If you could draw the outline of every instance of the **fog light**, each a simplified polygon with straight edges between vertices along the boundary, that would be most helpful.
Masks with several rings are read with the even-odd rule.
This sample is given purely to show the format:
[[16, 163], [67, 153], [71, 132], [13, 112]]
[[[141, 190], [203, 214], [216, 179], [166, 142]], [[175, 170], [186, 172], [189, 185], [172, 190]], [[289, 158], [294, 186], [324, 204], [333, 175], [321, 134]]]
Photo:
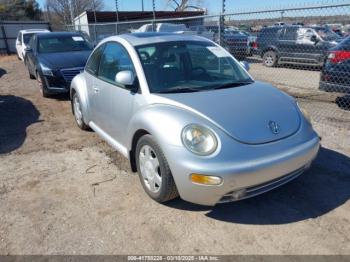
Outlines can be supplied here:
[[213, 176], [204, 175], [198, 174], [191, 174], [190, 177], [191, 181], [194, 183], [206, 185], [219, 185], [221, 184], [223, 180], [221, 177]]
[[236, 200], [240, 199], [246, 195], [246, 189], [239, 189], [241, 190], [234, 191], [232, 194], [232, 198]]

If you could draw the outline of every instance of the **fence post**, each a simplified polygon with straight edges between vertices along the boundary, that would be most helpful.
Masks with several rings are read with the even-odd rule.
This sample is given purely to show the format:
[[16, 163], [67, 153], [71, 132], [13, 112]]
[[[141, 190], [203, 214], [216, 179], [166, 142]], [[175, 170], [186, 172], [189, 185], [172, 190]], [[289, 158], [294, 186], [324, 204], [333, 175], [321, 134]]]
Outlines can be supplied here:
[[4, 25], [1, 25], [1, 29], [3, 37], [3, 38], [5, 45], [7, 54], [10, 55], [10, 52], [7, 40], [7, 38], [5, 30]]

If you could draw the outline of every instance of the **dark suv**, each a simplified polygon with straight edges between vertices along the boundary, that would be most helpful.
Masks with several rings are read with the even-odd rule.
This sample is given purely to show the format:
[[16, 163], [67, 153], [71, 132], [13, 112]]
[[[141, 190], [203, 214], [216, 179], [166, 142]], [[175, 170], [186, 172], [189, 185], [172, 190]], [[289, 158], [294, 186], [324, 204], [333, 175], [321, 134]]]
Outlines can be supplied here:
[[288, 26], [275, 26], [271, 27], [267, 27], [262, 29], [257, 38], [258, 52], [263, 59], [264, 66], [272, 67], [278, 64], [295, 64], [317, 66], [322, 66], [325, 60], [327, 50], [335, 46], [341, 39], [339, 36], [330, 30], [324, 27]]

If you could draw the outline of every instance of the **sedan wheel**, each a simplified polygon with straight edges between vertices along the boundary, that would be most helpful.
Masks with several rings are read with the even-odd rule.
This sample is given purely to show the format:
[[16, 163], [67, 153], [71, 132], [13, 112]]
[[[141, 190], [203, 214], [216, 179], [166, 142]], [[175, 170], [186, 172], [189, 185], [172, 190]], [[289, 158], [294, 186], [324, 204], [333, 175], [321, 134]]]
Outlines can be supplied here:
[[75, 120], [79, 128], [83, 130], [88, 130], [89, 128], [84, 122], [83, 118], [83, 114], [82, 112], [80, 100], [76, 92], [73, 96], [72, 101], [73, 115], [74, 113]]
[[264, 65], [268, 67], [272, 67], [276, 66], [277, 62], [277, 57], [276, 53], [272, 51], [269, 51], [265, 53], [263, 57], [263, 61]]
[[165, 202], [175, 198], [178, 196], [178, 193], [173, 177], [166, 159], [162, 151], [159, 146], [156, 142], [151, 135], [145, 135], [140, 138], [137, 144], [136, 151], [136, 163], [139, 176], [141, 182], [143, 187], [146, 192], [150, 197], [158, 202]]
[[36, 78], [39, 84], [40, 90], [40, 91], [43, 97], [49, 97], [49, 93], [47, 92], [42, 79], [39, 73], [37, 71], [36, 73]]

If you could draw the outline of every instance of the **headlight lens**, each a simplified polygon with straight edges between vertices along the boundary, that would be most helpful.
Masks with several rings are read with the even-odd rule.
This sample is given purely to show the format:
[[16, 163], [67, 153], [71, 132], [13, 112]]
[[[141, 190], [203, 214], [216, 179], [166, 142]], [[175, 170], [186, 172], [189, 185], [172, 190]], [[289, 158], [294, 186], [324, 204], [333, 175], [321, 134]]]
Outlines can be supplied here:
[[49, 76], [53, 76], [53, 74], [52, 70], [45, 65], [41, 63], [40, 64], [43, 75]]
[[297, 105], [299, 109], [302, 113], [305, 118], [310, 124], [312, 123], [312, 119], [310, 115], [307, 110], [303, 109], [299, 104], [298, 102]]
[[183, 129], [182, 134], [182, 141], [185, 147], [192, 152], [198, 155], [206, 156], [211, 154], [217, 149], [218, 143], [217, 139], [215, 135], [212, 131], [205, 127], [198, 125], [194, 124], [190, 124]]

